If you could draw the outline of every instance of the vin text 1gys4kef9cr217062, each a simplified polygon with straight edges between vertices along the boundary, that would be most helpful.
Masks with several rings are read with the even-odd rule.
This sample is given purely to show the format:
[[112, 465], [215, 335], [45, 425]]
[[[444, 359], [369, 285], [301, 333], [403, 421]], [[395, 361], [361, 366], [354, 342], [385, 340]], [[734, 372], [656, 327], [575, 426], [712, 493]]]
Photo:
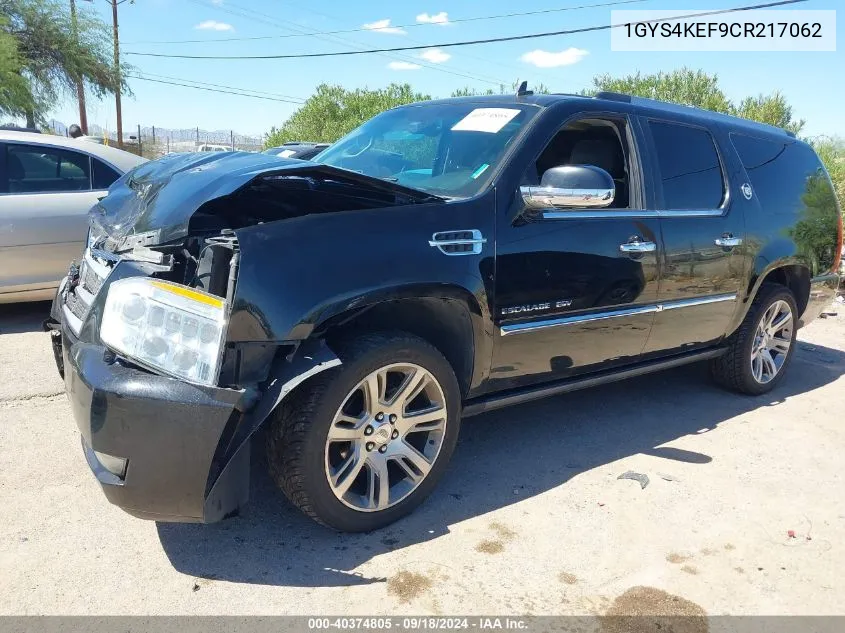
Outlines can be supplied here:
[[840, 210], [830, 179], [812, 148], [784, 130], [690, 108], [609, 93], [593, 96], [535, 95], [522, 89], [517, 95], [462, 98], [412, 104], [381, 113], [308, 162], [243, 152], [173, 155], [138, 167], [116, 182], [92, 212], [88, 246], [59, 289], [48, 326], [82, 441], [84, 455], [109, 500], [134, 515], [159, 520], [212, 522], [233, 514], [247, 501], [251, 442], [261, 436], [273, 477], [292, 502], [314, 519], [335, 529], [366, 532], [409, 514], [434, 488], [455, 450], [461, 416], [704, 359], [718, 382], [741, 393], [762, 394], [783, 379], [795, 348], [796, 332], [834, 297], [842, 238]]

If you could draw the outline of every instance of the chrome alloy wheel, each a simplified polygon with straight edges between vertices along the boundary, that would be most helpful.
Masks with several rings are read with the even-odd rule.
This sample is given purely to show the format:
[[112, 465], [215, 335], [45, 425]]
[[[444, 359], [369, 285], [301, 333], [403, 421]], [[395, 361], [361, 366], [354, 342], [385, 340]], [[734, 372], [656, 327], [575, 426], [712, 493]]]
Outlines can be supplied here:
[[431, 372], [416, 364], [398, 363], [385, 366], [369, 374], [349, 393], [335, 415], [328, 432], [325, 451], [325, 472], [331, 489], [340, 501], [355, 510], [368, 512], [384, 510], [400, 502], [415, 490], [430, 472], [442, 448], [447, 422], [447, 409], [443, 390]]
[[751, 356], [751, 368], [754, 379], [761, 384], [768, 383], [777, 376], [787, 357], [792, 342], [793, 332], [793, 316], [791, 308], [786, 301], [778, 300], [771, 305], [764, 313], [757, 327], [752, 345]]

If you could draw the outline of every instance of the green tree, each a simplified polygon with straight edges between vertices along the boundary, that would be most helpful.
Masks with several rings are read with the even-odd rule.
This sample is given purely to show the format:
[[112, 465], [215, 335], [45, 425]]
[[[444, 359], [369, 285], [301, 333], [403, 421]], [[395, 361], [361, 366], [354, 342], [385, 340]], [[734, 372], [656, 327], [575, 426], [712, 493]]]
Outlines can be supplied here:
[[[64, 96], [75, 93], [76, 78], [81, 78], [95, 97], [101, 97], [118, 89], [118, 76], [113, 65], [110, 29], [90, 10], [83, 8], [78, 9], [77, 33], [73, 33], [68, 6], [59, 0], [0, 0], [0, 15], [5, 19], [0, 25], [0, 31], [7, 41], [13, 38], [17, 52], [17, 74], [26, 81], [29, 95], [28, 102], [19, 102], [30, 126], [44, 120], [47, 111]], [[126, 92], [126, 84], [120, 87]]]
[[34, 106], [28, 83], [22, 74], [21, 61], [18, 52], [17, 41], [2, 29], [4, 22], [0, 17], [0, 114], [16, 117], [22, 116]]
[[810, 139], [811, 144], [825, 166], [833, 182], [840, 203], [845, 213], [845, 140], [839, 138], [823, 137]]
[[745, 118], [772, 125], [786, 129], [794, 133], [799, 133], [806, 123], [804, 119], [794, 120], [792, 108], [781, 94], [777, 91], [769, 95], [759, 95], [755, 97], [746, 97], [729, 113]]
[[729, 112], [733, 106], [718, 85], [717, 75], [710, 75], [700, 70], [695, 71], [685, 67], [674, 71], [651, 74], [640, 73], [619, 77], [614, 77], [608, 74], [600, 75], [593, 78], [593, 86], [587, 90], [585, 94], [594, 94], [600, 91], [611, 91], [697, 107], [722, 112]]
[[719, 87], [718, 76], [684, 67], [670, 72], [661, 72], [654, 74], [646, 74], [638, 73], [617, 78], [607, 74], [594, 77], [592, 86], [583, 94], [594, 94], [600, 91], [612, 91], [692, 106], [742, 117], [788, 129], [797, 133], [804, 126], [804, 120], [794, 120], [792, 109], [780, 93], [745, 98], [737, 104], [733, 103]]
[[491, 89], [487, 89], [483, 91], [473, 88], [467, 87], [463, 87], [452, 92], [450, 96], [454, 98], [455, 97], [462, 97], [483, 96], [497, 94]]
[[333, 142], [380, 112], [396, 106], [423, 100], [430, 99], [429, 95], [415, 92], [409, 84], [394, 84], [382, 89], [371, 90], [366, 88], [353, 90], [348, 90], [339, 85], [321, 84], [313, 95], [279, 128], [272, 128], [265, 141], [265, 147], [277, 146], [290, 141]]

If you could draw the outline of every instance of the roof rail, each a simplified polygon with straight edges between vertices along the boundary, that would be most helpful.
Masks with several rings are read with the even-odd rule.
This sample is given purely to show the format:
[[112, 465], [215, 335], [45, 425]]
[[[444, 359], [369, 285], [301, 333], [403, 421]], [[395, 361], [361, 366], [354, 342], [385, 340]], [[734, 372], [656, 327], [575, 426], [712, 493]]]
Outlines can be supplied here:
[[709, 110], [693, 104], [683, 104], [668, 102], [646, 97], [642, 97], [607, 91], [601, 91], [595, 94], [593, 98], [615, 101], [681, 113], [686, 113], [691, 110], [697, 115], [719, 120], [730, 121], [734, 124], [738, 123], [751, 128], [766, 129], [772, 132], [778, 132], [793, 138], [797, 138], [795, 133], [780, 127], [724, 113]]
[[601, 99], [609, 100], [627, 103], [631, 103], [632, 99], [631, 95], [609, 91], [600, 91], [594, 95], [594, 98]]

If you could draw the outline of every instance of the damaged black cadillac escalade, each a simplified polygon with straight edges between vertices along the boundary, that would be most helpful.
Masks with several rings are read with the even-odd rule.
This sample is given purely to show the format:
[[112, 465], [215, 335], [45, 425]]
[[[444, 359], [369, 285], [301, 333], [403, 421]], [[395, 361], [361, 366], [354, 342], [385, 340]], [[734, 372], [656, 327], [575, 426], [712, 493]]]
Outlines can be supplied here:
[[462, 416], [696, 361], [709, 361], [716, 382], [743, 393], [761, 394], [783, 379], [795, 348], [796, 333], [834, 297], [842, 238], [841, 211], [828, 175], [811, 147], [783, 130], [723, 115], [612, 93], [593, 96], [535, 95], [522, 89], [517, 95], [461, 98], [411, 104], [379, 114], [308, 162], [247, 153], [173, 155], [139, 166], [115, 183], [92, 212], [87, 249], [60, 286], [47, 324], [89, 465], [111, 502], [140, 517], [158, 520], [212, 522], [234, 514], [248, 499], [250, 441], [263, 437], [272, 476], [290, 500], [313, 519], [338, 530], [368, 531], [408, 514], [437, 485], [455, 448]]

